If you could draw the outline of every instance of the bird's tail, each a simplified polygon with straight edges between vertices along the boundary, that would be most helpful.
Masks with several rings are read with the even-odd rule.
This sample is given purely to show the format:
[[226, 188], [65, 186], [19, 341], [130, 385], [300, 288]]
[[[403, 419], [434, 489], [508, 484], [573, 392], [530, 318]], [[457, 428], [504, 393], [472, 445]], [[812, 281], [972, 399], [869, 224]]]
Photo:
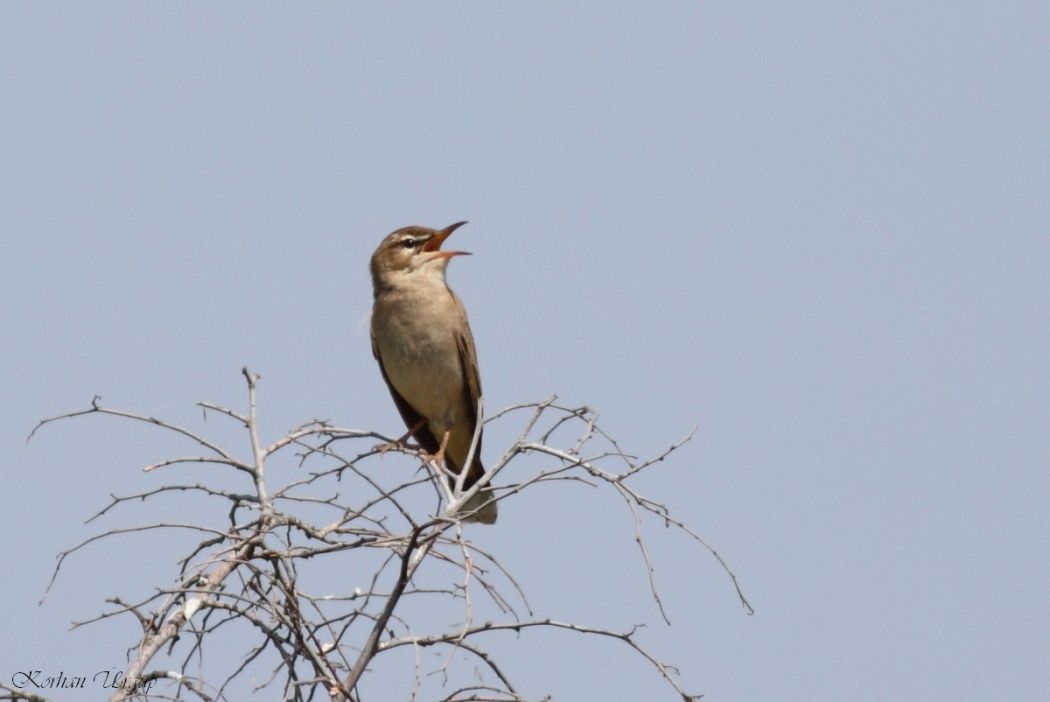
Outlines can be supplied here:
[[486, 486], [472, 497], [460, 508], [459, 513], [463, 515], [463, 520], [467, 522], [475, 522], [485, 524], [492, 524], [496, 522], [498, 514], [497, 504], [494, 500], [495, 494]]

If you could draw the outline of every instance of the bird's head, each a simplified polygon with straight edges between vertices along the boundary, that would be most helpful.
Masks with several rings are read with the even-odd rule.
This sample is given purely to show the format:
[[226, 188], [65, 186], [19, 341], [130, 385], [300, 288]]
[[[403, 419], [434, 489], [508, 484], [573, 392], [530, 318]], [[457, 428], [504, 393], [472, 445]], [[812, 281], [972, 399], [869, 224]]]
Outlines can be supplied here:
[[417, 276], [437, 276], [442, 277], [450, 259], [455, 256], [470, 254], [464, 251], [441, 250], [442, 243], [458, 228], [467, 222], [458, 222], [439, 230], [417, 226], [410, 226], [399, 229], [386, 236], [374, 252], [370, 264], [374, 285], [378, 291], [381, 286], [396, 285], [402, 281], [406, 282]]

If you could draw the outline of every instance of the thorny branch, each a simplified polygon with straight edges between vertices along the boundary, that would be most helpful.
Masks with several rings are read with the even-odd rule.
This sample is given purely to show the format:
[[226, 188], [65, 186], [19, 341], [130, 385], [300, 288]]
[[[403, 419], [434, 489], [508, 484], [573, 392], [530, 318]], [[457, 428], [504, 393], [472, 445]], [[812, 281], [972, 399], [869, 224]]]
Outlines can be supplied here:
[[[642, 461], [626, 452], [603, 430], [593, 409], [559, 405], [556, 397], [506, 408], [486, 419], [487, 424], [525, 415], [521, 431], [480, 482], [465, 492], [462, 481], [439, 479], [425, 469], [415, 477], [370, 464], [386, 453], [407, 455], [423, 466], [434, 464], [429, 455], [374, 432], [340, 428], [316, 419], [266, 444], [259, 435], [256, 375], [243, 368], [248, 391], [247, 412], [238, 412], [213, 403], [199, 403], [203, 411], [231, 420], [248, 435], [246, 459], [193, 430], [157, 418], [103, 406], [96, 396], [88, 409], [40, 420], [27, 440], [55, 421], [98, 415], [150, 424], [195, 444], [202, 453], [165, 459], [144, 468], [171, 471], [193, 463], [251, 479], [235, 491], [210, 480], [171, 483], [126, 495], [110, 494], [110, 502], [87, 520], [90, 524], [131, 503], [153, 502], [195, 493], [217, 508], [213, 522], [158, 522], [106, 529], [59, 554], [44, 596], [52, 589], [66, 561], [85, 548], [119, 535], [191, 530], [206, 536], [178, 561], [173, 584], [131, 600], [112, 596], [108, 609], [74, 627], [128, 614], [136, 619], [143, 634], [131, 649], [125, 684], [109, 700], [145, 699], [155, 684], [167, 684], [164, 695], [224, 701], [232, 684], [251, 678], [254, 690], [278, 685], [285, 700], [334, 699], [361, 702], [365, 675], [405, 646], [416, 652], [414, 700], [422, 683], [419, 650], [438, 645], [449, 652], [437, 670], [444, 685], [459, 680], [446, 702], [526, 700], [511, 679], [513, 661], [501, 660], [490, 647], [503, 631], [556, 630], [619, 640], [654, 669], [680, 700], [699, 699], [679, 685], [679, 672], [637, 641], [638, 624], [626, 632], [535, 616], [521, 585], [495, 555], [468, 538], [455, 510], [485, 485], [502, 501], [552, 480], [571, 480], [614, 490], [627, 506], [652, 597], [663, 620], [670, 623], [656, 584], [656, 568], [642, 535], [646, 515], [684, 534], [712, 555], [731, 580], [744, 609], [753, 612], [729, 565], [707, 541], [657, 502], [639, 493], [628, 481], [660, 463], [692, 439], [695, 429], [654, 457]], [[223, 635], [240, 647], [240, 662], [211, 662], [205, 646]], [[530, 455], [542, 460], [525, 462], [530, 473], [516, 482], [498, 480], [509, 464]], [[0, 685], [0, 700], [45, 698]], [[480, 664], [468, 681], [455, 671], [471, 659]], [[345, 447], [378, 440], [383, 444], [346, 452]], [[198, 676], [204, 670], [225, 669], [209, 681]], [[441, 613], [430, 621], [420, 616], [421, 609]], [[345, 578], [368, 581], [351, 588]], [[461, 622], [446, 624], [458, 611]], [[496, 619], [479, 618], [482, 609]], [[175, 665], [178, 671], [155, 667]]]

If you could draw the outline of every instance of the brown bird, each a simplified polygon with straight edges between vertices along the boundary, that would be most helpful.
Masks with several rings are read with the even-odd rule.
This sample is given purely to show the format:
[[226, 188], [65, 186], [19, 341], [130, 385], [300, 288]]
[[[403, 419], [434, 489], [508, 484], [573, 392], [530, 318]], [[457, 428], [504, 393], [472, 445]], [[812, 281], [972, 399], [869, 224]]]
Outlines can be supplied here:
[[[446, 283], [445, 273], [451, 258], [468, 252], [440, 250], [441, 245], [464, 221], [439, 230], [410, 225], [386, 236], [371, 258], [374, 301], [371, 323], [372, 349], [394, 401], [410, 433], [424, 450], [441, 460], [451, 474], [458, 476], [464, 468], [479, 419], [478, 407], [481, 390], [475, 346], [463, 304]], [[492, 492], [485, 487], [462, 507], [462, 513], [474, 512], [467, 520], [491, 524], [497, 520], [497, 506]], [[470, 489], [485, 473], [481, 460], [481, 432], [466, 475], [464, 489]]]

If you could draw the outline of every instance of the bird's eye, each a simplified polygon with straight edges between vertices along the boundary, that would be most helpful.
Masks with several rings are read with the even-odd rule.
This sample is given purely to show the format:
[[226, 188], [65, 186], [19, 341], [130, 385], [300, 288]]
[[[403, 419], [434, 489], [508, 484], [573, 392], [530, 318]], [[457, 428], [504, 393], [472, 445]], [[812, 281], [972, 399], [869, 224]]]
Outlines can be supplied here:
[[405, 238], [400, 243], [401, 247], [408, 249], [417, 247], [417, 240], [410, 238]]

